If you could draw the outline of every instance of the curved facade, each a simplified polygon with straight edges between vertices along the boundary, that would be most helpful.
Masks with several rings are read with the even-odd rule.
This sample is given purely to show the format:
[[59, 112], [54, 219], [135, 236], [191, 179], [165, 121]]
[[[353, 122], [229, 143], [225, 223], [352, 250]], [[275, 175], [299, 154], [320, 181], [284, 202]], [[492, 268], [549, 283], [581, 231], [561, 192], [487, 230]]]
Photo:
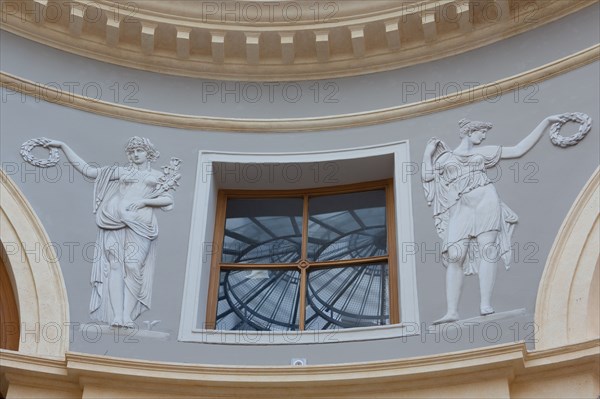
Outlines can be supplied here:
[[[281, 15], [275, 2], [72, 2], [36, 1], [2, 2], [2, 147], [2, 309], [1, 392], [4, 397], [387, 397], [597, 397], [599, 393], [598, 157], [599, 84], [598, 3], [496, 1], [388, 2], [289, 2]], [[462, 277], [469, 264], [480, 273]]]

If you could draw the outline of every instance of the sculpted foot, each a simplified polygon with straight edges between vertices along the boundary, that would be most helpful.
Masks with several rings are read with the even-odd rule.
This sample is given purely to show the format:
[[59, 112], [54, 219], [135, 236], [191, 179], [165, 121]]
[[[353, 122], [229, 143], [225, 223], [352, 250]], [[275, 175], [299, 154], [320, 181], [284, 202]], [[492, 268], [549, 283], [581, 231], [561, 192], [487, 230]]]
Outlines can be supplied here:
[[459, 317], [458, 313], [448, 313], [439, 319], [434, 321], [432, 324], [435, 325], [453, 322], [459, 321]]
[[124, 325], [122, 320], [118, 318], [114, 318], [111, 324], [112, 327], [119, 327]]
[[484, 316], [489, 315], [495, 313], [495, 310], [490, 306], [483, 306], [480, 308], [480, 312], [481, 316]]

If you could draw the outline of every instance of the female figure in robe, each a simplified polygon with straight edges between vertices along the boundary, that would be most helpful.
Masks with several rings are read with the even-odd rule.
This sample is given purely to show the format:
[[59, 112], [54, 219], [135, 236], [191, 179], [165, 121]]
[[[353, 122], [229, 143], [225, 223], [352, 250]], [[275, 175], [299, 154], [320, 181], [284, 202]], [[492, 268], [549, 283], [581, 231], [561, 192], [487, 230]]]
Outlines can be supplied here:
[[459, 320], [458, 305], [462, 289], [463, 275], [478, 274], [481, 295], [480, 306], [481, 316], [495, 313], [491, 303], [492, 292], [496, 276], [496, 264], [501, 258], [508, 269], [511, 256], [511, 238], [517, 216], [508, 206], [501, 201], [494, 186], [486, 174], [486, 170], [494, 166], [502, 159], [521, 157], [535, 145], [547, 127], [560, 120], [558, 115], [548, 117], [517, 145], [512, 147], [490, 146], [480, 146], [486, 137], [486, 133], [492, 128], [492, 124], [463, 119], [459, 122], [461, 143], [454, 151], [437, 138], [430, 139], [424, 152], [422, 180], [428, 204], [433, 206], [434, 221], [438, 234], [443, 241], [442, 252], [443, 263], [447, 267], [446, 276], [446, 287], [447, 313], [433, 324], [447, 323]]
[[128, 326], [143, 312], [150, 309], [154, 269], [156, 261], [156, 248], [158, 233], [158, 226], [154, 209], [170, 210], [173, 206], [173, 198], [165, 189], [159, 189], [163, 173], [151, 168], [151, 163], [158, 159], [159, 153], [148, 139], [139, 137], [131, 137], [125, 149], [129, 162], [127, 166], [92, 167], [79, 157], [67, 144], [52, 139], [46, 146], [60, 148], [74, 168], [87, 177], [95, 180], [94, 191], [94, 211], [98, 228], [96, 248], [91, 276], [92, 294], [90, 304], [90, 315], [93, 320], [117, 326]]

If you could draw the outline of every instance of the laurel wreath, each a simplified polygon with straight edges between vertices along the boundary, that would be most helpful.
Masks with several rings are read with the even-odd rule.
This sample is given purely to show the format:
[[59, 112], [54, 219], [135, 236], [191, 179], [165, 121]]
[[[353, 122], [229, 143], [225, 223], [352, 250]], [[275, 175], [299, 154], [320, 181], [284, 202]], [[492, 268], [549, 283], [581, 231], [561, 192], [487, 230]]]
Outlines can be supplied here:
[[[583, 139], [591, 129], [592, 119], [587, 114], [577, 112], [573, 113], [566, 113], [560, 116], [560, 121], [553, 124], [550, 129], [550, 138], [552, 143], [563, 148], [575, 145]], [[574, 134], [566, 137], [561, 135], [560, 131], [563, 125], [570, 121], [575, 122], [580, 124], [578, 131]]]
[[58, 163], [59, 159], [59, 153], [58, 149], [54, 148], [49, 148], [49, 155], [48, 159], [40, 159], [33, 156], [30, 152], [36, 147], [45, 147], [52, 141], [44, 137], [41, 138], [31, 139], [22, 144], [20, 152], [21, 155], [25, 161], [35, 166], [39, 167], [46, 168], [54, 166]]

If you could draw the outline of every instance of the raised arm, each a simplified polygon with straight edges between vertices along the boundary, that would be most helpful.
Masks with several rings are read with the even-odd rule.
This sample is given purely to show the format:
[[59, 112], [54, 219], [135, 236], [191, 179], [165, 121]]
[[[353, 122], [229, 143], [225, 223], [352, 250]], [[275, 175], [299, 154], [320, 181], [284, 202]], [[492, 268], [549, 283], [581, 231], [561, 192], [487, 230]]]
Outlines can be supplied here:
[[528, 135], [516, 145], [511, 147], [503, 147], [501, 158], [507, 159], [514, 158], [518, 158], [522, 156], [532, 149], [535, 144], [539, 141], [545, 130], [553, 124], [560, 121], [560, 115], [553, 115], [546, 118]]
[[55, 140], [51, 140], [45, 147], [53, 147], [60, 148], [63, 152], [68, 160], [78, 172], [91, 179], [95, 179], [98, 175], [99, 171], [97, 167], [92, 167], [79, 156], [65, 143], [60, 141]]

